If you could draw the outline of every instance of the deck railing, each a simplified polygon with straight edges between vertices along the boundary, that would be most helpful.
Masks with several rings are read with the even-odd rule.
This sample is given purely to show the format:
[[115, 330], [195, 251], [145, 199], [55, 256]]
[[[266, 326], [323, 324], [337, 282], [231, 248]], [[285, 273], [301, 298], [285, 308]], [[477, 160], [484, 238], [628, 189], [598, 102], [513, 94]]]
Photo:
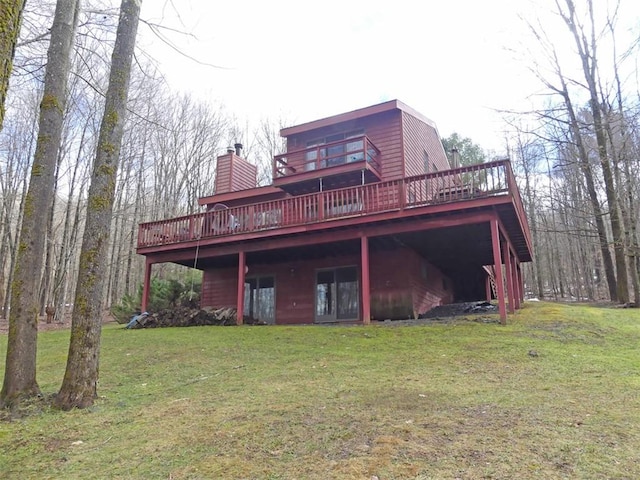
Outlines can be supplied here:
[[379, 161], [380, 151], [366, 136], [364, 135], [311, 147], [275, 156], [273, 163], [273, 178], [276, 179], [295, 174], [323, 169], [335, 166], [358, 162], [364, 162], [380, 173], [380, 165]]
[[[329, 221], [338, 219], [413, 208], [426, 205], [453, 202], [491, 196], [510, 194], [519, 217], [524, 220], [524, 211], [509, 160], [503, 160], [488, 163], [435, 172], [407, 178], [320, 192], [283, 199], [200, 213], [192, 215], [139, 224], [138, 247], [157, 246], [222, 236], [231, 236], [240, 234]], [[525, 229], [528, 223], [521, 221]]]

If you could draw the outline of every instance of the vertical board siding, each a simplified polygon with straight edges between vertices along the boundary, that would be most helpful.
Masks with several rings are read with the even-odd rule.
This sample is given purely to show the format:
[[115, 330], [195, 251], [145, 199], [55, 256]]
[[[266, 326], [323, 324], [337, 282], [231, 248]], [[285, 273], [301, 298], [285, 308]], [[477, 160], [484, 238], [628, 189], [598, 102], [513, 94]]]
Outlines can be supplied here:
[[429, 171], [433, 171], [433, 164], [440, 171], [449, 169], [450, 167], [439, 136], [436, 129], [413, 116], [403, 111], [402, 116], [406, 171], [405, 176], [413, 176], [425, 173], [424, 156], [424, 152], [428, 153], [429, 163]]

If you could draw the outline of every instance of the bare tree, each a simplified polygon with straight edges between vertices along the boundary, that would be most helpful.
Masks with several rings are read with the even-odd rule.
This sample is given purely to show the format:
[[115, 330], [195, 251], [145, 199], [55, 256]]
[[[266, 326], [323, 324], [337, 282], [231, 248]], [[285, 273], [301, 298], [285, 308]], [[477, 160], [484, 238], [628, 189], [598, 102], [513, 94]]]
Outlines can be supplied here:
[[616, 268], [616, 299], [620, 302], [627, 303], [629, 298], [624, 234], [610, 157], [602, 105], [598, 87], [599, 81], [598, 71], [597, 36], [593, 8], [593, 0], [587, 0], [586, 4], [588, 12], [587, 17], [588, 25], [583, 25], [577, 14], [574, 0], [565, 0], [566, 10], [562, 8], [557, 0], [558, 11], [572, 35], [580, 58], [584, 77], [589, 96], [589, 106], [593, 121], [593, 127], [597, 144], [597, 151], [604, 182], [614, 246], [614, 253]]
[[275, 120], [263, 118], [254, 132], [254, 146], [250, 160], [258, 167], [258, 176], [257, 181], [258, 185], [267, 185], [271, 183], [273, 174], [272, 169], [272, 161], [275, 156], [286, 151], [286, 140], [280, 136], [280, 130], [293, 123], [285, 118], [279, 118]]
[[11, 291], [11, 309], [9, 317], [9, 330], [6, 366], [2, 391], [0, 393], [0, 405], [10, 405], [24, 397], [28, 397], [40, 393], [36, 378], [37, 326], [39, 307], [39, 293], [44, 253], [47, 219], [41, 219], [42, 212], [49, 212], [55, 185], [55, 170], [60, 142], [66, 99], [66, 89], [75, 28], [78, 16], [79, 0], [58, 0], [52, 28], [43, 96], [40, 106], [39, 133], [29, 185], [24, 204], [17, 259], [15, 263]]
[[10, 295], [9, 289], [13, 267], [17, 253], [17, 240], [21, 219], [22, 205], [26, 192], [30, 170], [31, 160], [36, 141], [38, 124], [38, 99], [35, 92], [22, 92], [18, 90], [15, 95], [10, 96], [9, 103], [14, 105], [8, 108], [20, 113], [7, 118], [0, 136], [0, 239], [0, 306], [2, 313], [8, 312]]
[[112, 58], [109, 82], [97, 150], [88, 198], [87, 216], [82, 246], [73, 314], [70, 348], [63, 382], [54, 403], [66, 411], [74, 407], [83, 408], [92, 405], [97, 394], [97, 388], [104, 289], [111, 221], [119, 156], [121, 145], [131, 69], [141, 5], [141, 0], [122, 0], [120, 16]]

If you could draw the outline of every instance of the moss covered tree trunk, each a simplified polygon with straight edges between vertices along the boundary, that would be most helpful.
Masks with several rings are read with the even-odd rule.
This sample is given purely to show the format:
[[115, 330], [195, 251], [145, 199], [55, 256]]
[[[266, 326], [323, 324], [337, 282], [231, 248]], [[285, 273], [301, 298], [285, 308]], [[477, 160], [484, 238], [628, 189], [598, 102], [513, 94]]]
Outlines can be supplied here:
[[19, 34], [22, 12], [25, 4], [25, 0], [2, 0], [0, 3], [0, 129], [2, 128], [5, 111], [5, 102], [9, 85], [9, 81], [12, 70], [15, 48]]
[[89, 191], [86, 223], [81, 252], [72, 323], [71, 339], [65, 374], [62, 385], [55, 402], [58, 407], [67, 410], [74, 408], [84, 408], [92, 405], [97, 394], [103, 294], [106, 281], [107, 257], [119, 154], [121, 145], [132, 61], [139, 19], [141, 0], [123, 0], [121, 4], [120, 17], [112, 59], [109, 82], [95, 161]]
[[79, 0], [58, 0], [51, 32], [51, 38], [48, 54], [43, 97], [40, 105], [39, 126], [38, 136], [29, 185], [25, 200], [16, 259], [11, 286], [11, 303], [5, 373], [0, 399], [0, 405], [11, 405], [21, 398], [39, 394], [39, 389], [36, 380], [37, 322], [39, 310], [40, 284], [45, 248], [47, 221], [55, 187], [55, 171], [61, 136], [66, 99], [66, 89], [70, 66], [70, 56], [78, 14]]

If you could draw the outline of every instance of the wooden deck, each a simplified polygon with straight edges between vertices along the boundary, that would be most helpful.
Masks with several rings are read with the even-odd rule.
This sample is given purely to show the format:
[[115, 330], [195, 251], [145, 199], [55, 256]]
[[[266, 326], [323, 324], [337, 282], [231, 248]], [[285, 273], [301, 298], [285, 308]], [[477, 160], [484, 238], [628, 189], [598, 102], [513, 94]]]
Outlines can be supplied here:
[[360, 222], [364, 217], [389, 212], [396, 212], [409, 217], [414, 209], [431, 205], [445, 206], [449, 203], [454, 211], [458, 202], [468, 202], [473, 200], [499, 197], [511, 204], [515, 213], [515, 230], [519, 230], [523, 249], [531, 251], [531, 238], [521, 199], [509, 161], [502, 160], [489, 163], [430, 173], [398, 180], [373, 183], [340, 189], [324, 191], [277, 200], [252, 204], [140, 224], [138, 236], [138, 249], [149, 253], [157, 247], [165, 251], [172, 246], [179, 249], [182, 244], [211, 239], [224, 239], [229, 242], [253, 232], [262, 232], [266, 235], [291, 227], [325, 223], [329, 229], [333, 221], [359, 217]]

